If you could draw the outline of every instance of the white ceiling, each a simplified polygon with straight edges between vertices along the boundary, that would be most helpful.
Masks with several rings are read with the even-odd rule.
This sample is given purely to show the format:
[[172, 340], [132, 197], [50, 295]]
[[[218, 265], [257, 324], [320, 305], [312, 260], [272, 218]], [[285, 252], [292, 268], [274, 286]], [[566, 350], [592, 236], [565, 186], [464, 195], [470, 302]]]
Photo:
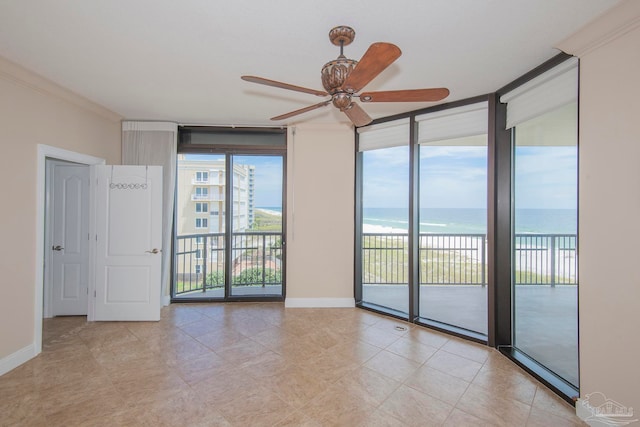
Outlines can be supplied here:
[[[492, 92], [558, 53], [553, 46], [619, 1], [615, 0], [326, 0], [253, 0], [0, 0], [0, 55], [130, 119], [166, 120], [194, 124], [243, 125], [274, 125], [268, 118], [322, 101], [316, 96], [244, 82], [239, 76], [248, 74], [321, 90], [320, 71], [323, 64], [337, 57], [340, 50], [327, 39], [330, 28], [347, 24], [356, 30], [355, 42], [345, 48], [345, 56], [359, 60], [371, 43], [379, 41], [394, 43], [402, 49], [403, 55], [366, 87], [366, 91], [446, 87], [452, 92], [446, 102]], [[373, 119], [425, 107], [431, 103], [379, 103], [363, 105]], [[331, 106], [289, 119], [289, 123], [349, 121]]]

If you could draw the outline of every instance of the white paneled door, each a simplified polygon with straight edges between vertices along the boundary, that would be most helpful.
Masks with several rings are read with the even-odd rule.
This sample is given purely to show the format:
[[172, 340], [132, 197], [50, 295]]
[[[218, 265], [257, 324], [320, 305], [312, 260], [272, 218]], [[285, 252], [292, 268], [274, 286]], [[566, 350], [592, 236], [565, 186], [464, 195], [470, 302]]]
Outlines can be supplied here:
[[157, 321], [160, 317], [162, 222], [162, 166], [93, 166], [96, 187], [95, 216], [96, 243], [94, 320], [111, 321]]
[[88, 296], [89, 227], [89, 168], [85, 166], [53, 164], [53, 193], [51, 199], [51, 233], [49, 250], [51, 251], [51, 316], [70, 315], [87, 315]]

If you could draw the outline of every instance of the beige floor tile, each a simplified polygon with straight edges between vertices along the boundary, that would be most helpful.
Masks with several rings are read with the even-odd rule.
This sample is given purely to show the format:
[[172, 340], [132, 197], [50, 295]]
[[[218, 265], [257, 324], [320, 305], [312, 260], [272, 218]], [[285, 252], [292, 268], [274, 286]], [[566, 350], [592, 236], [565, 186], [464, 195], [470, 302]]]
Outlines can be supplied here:
[[364, 342], [356, 339], [352, 340], [353, 341], [342, 343], [330, 349], [331, 353], [338, 355], [346, 359], [352, 360], [358, 364], [363, 364], [365, 363], [377, 354], [382, 351], [382, 349], [373, 345]]
[[482, 364], [442, 350], [440, 350], [432, 356], [425, 364], [426, 365], [467, 381], [471, 382], [482, 367]]
[[221, 350], [226, 347], [246, 338], [245, 336], [233, 330], [225, 329], [219, 329], [198, 337], [197, 336], [196, 340], [214, 351]]
[[526, 426], [529, 427], [545, 427], [549, 426], [560, 427], [574, 427], [587, 426], [587, 424], [583, 422], [576, 416], [575, 416], [570, 419], [563, 417], [544, 411], [541, 409], [534, 407], [531, 411]]
[[454, 406], [469, 387], [469, 382], [459, 378], [447, 374], [443, 372], [428, 366], [421, 366], [404, 384], [419, 390]]
[[454, 407], [436, 398], [404, 385], [402, 385], [380, 406], [380, 409], [398, 419], [409, 426], [418, 426], [425, 427], [442, 425]]
[[466, 413], [458, 409], [454, 409], [449, 416], [443, 425], [445, 427], [492, 427], [495, 425], [493, 423], [481, 419], [472, 415]]
[[385, 350], [382, 350], [367, 362], [366, 362], [364, 366], [397, 381], [402, 382], [414, 374], [416, 370], [420, 367], [420, 363], [408, 359]]
[[347, 375], [353, 370], [362, 365], [352, 359], [343, 358], [340, 353], [325, 351], [315, 356], [297, 361], [296, 365], [315, 375], [320, 379], [332, 383], [345, 375]]
[[359, 426], [366, 427], [405, 427], [408, 425], [403, 422], [389, 414], [379, 409], [372, 413], [368, 415], [362, 420], [358, 424]]
[[239, 397], [227, 404], [219, 407], [219, 410], [225, 418], [235, 426], [272, 426], [283, 420], [292, 409], [289, 405], [284, 402], [277, 394], [265, 387], [258, 386], [251, 389], [249, 393]]
[[318, 421], [314, 420], [310, 418], [306, 415], [299, 411], [296, 411], [291, 413], [284, 419], [273, 426], [276, 427], [323, 427], [323, 424]]
[[215, 353], [212, 352], [179, 364], [175, 366], [175, 371], [187, 384], [192, 385], [202, 381], [215, 378], [221, 374], [221, 372], [227, 371], [230, 369], [226, 361]]
[[347, 375], [341, 378], [331, 386], [345, 390], [350, 394], [374, 406], [378, 406], [392, 393], [400, 386], [400, 382], [378, 373], [366, 367], [362, 367], [352, 371]]
[[[173, 426], [243, 426], [266, 425], [314, 427], [321, 426], [418, 426], [549, 425], [568, 426], [581, 425], [572, 408], [495, 350], [360, 309], [285, 309], [281, 303], [200, 304], [174, 304], [162, 308], [160, 322], [87, 322], [85, 316], [47, 319], [43, 322], [43, 353], [0, 378], [0, 426], [121, 426], [142, 427]], [[396, 326], [408, 327], [406, 331], [395, 330]]]
[[535, 396], [537, 387], [537, 382], [530, 377], [515, 370], [494, 369], [483, 367], [474, 378], [473, 383], [486, 389], [493, 391], [496, 395], [515, 399], [527, 404], [531, 405]]
[[346, 390], [339, 388], [333, 387], [327, 389], [305, 406], [302, 410], [307, 415], [313, 420], [324, 426], [356, 426], [369, 415], [375, 411], [375, 406], [369, 404], [358, 397], [352, 395]]
[[422, 364], [439, 350], [434, 347], [422, 344], [410, 338], [402, 337], [387, 347], [386, 350]]
[[199, 320], [185, 324], [179, 326], [179, 329], [194, 338], [219, 330], [223, 328], [222, 324], [209, 317], [205, 316]]
[[218, 355], [225, 359], [234, 366], [238, 366], [246, 362], [250, 361], [257, 356], [270, 350], [269, 349], [249, 338], [245, 338], [221, 349], [215, 351]]
[[370, 326], [358, 334], [357, 337], [360, 340], [370, 344], [381, 348], [385, 348], [393, 343], [399, 339], [400, 339], [400, 336], [391, 332], [384, 331], [380, 329], [376, 329]]
[[471, 384], [456, 406], [460, 410], [492, 423], [497, 426], [504, 426], [513, 427], [525, 425], [531, 408], [530, 406], [516, 400], [497, 396], [490, 391], [478, 386]]
[[416, 327], [411, 329], [405, 336], [414, 340], [422, 344], [437, 348], [441, 348], [444, 344], [448, 342], [450, 338], [445, 334], [423, 328]]
[[467, 342], [457, 338], [452, 338], [440, 348], [446, 351], [483, 364], [487, 359], [490, 352], [489, 347], [477, 343]]
[[285, 402], [289, 405], [295, 408], [302, 408], [315, 398], [326, 390], [330, 386], [329, 382], [324, 380], [314, 373], [306, 369], [294, 366], [276, 376], [267, 377], [262, 379], [262, 383], [266, 387], [274, 392]]
[[567, 403], [544, 386], [538, 385], [533, 403], [533, 407], [572, 421], [576, 419], [575, 408]]

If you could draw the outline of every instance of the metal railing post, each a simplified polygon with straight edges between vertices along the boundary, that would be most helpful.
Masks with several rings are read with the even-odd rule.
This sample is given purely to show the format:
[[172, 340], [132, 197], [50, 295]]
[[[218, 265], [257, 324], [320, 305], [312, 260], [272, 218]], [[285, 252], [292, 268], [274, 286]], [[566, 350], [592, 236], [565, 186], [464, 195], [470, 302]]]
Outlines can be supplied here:
[[486, 276], [486, 253], [485, 249], [486, 235], [481, 236], [481, 264], [482, 284], [483, 288], [487, 283]]
[[550, 246], [551, 254], [551, 287], [555, 287], [556, 281], [556, 247], [556, 237], [554, 236], [550, 236], [550, 240], [551, 242]]
[[262, 288], [265, 288], [266, 272], [266, 235], [262, 235], [262, 241], [263, 239], [262, 246]]
[[202, 256], [203, 254], [203, 265], [202, 270], [203, 274], [202, 291], [203, 293], [206, 292], [207, 272], [208, 245], [207, 244], [208, 239], [207, 235], [203, 235], [203, 248], [201, 254]]

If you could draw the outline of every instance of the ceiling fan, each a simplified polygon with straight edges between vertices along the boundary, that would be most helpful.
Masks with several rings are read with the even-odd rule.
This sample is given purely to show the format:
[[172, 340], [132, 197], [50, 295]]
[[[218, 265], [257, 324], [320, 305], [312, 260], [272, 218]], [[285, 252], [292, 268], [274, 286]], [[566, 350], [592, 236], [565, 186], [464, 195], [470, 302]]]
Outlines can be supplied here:
[[398, 58], [401, 54], [401, 50], [393, 44], [381, 42], [373, 43], [365, 53], [359, 62], [345, 57], [342, 49], [355, 39], [355, 31], [347, 26], [339, 26], [332, 29], [329, 33], [330, 41], [335, 45], [340, 47], [340, 54], [337, 59], [326, 63], [323, 67], [321, 73], [322, 83], [325, 91], [316, 90], [254, 76], [241, 76], [245, 81], [301, 92], [323, 97], [330, 96], [331, 98], [319, 103], [271, 118], [276, 121], [285, 119], [323, 107], [331, 103], [341, 111], [345, 113], [355, 126], [364, 126], [372, 122], [371, 117], [355, 102], [354, 98], [359, 98], [361, 102], [432, 102], [441, 100], [449, 96], [449, 90], [445, 88], [438, 88], [369, 92], [357, 93], [365, 86]]

